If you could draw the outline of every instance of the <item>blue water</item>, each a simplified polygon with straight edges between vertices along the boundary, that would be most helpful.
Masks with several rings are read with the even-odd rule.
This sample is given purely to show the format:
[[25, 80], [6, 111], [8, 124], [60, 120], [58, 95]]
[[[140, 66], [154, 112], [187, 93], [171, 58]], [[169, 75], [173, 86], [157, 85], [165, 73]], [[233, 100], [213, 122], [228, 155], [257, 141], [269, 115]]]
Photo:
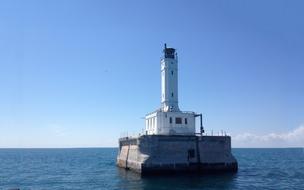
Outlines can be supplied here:
[[0, 149], [0, 189], [20, 188], [21, 190], [34, 189], [40, 190], [69, 189], [95, 189], [130, 189], [134, 190], [149, 189], [178, 189], [182, 190], [193, 189], [255, 189], [304, 189], [304, 149], [300, 148], [290, 149], [233, 149], [233, 153], [239, 161], [239, 172], [234, 175], [206, 175], [202, 176], [188, 175], [149, 177], [142, 178], [138, 175], [132, 172], [119, 169], [115, 166], [115, 160], [118, 149], [106, 148], [97, 148], [95, 149]]

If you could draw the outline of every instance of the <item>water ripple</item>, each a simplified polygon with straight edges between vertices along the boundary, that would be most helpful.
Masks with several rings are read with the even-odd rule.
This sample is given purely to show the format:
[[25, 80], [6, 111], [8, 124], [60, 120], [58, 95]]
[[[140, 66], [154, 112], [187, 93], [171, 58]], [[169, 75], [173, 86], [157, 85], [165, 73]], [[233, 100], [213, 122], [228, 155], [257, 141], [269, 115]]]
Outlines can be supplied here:
[[221, 175], [197, 176], [193, 175], [177, 176], [167, 176], [143, 178], [132, 172], [117, 168], [115, 164], [117, 149], [94, 148], [96, 149], [0, 149], [0, 189], [20, 188], [22, 190], [38, 190], [43, 189], [47, 190], [60, 189], [115, 189], [119, 190], [124, 189], [140, 190], [159, 189], [179, 189], [183, 190], [210, 189], [304, 189], [304, 154], [303, 149], [233, 149], [233, 153], [239, 161], [239, 172], [234, 175]]

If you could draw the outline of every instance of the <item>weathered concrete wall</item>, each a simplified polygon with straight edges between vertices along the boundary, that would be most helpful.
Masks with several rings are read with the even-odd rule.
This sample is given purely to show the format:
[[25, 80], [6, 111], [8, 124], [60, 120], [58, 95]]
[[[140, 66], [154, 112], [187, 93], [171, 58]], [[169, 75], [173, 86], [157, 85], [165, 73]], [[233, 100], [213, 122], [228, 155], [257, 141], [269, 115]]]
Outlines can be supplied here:
[[124, 138], [119, 140], [119, 151], [117, 161], [118, 166], [136, 171], [142, 173], [147, 173], [173, 171], [202, 171], [209, 170], [207, 171], [218, 170], [237, 171], [237, 162], [231, 153], [231, 140], [229, 136], [184, 136], [152, 135], [147, 135], [132, 139]]

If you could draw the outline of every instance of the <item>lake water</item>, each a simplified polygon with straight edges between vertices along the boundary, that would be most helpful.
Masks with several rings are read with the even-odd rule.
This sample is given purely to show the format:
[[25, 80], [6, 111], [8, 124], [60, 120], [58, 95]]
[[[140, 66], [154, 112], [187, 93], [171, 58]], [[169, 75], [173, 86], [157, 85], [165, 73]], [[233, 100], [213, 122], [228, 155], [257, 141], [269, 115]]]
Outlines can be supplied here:
[[22, 190], [33, 189], [37, 190], [72, 189], [88, 189], [130, 189], [134, 190], [159, 189], [181, 189], [179, 190], [217, 189], [304, 189], [304, 148], [280, 149], [233, 149], [233, 153], [239, 162], [239, 170], [237, 174], [213, 175], [200, 175], [202, 176], [189, 175], [145, 177], [143, 178], [132, 172], [117, 168], [115, 164], [117, 149], [113, 148], [89, 148], [87, 149], [0, 149], [0, 188], [5, 190], [15, 188], [19, 188]]

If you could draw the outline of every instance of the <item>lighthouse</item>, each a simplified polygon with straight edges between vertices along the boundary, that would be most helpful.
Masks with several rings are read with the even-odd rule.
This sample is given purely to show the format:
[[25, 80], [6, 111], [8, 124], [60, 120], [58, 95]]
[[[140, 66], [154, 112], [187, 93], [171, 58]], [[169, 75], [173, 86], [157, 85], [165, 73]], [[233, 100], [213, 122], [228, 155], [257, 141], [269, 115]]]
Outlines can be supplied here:
[[[179, 106], [178, 95], [178, 61], [176, 49], [168, 47], [165, 43], [163, 51], [163, 55], [160, 61], [161, 93], [160, 108], [150, 113], [145, 116], [145, 131], [137, 136], [124, 136], [119, 139], [119, 145], [117, 159], [117, 165], [122, 168], [129, 169], [144, 175], [163, 174], [169, 174], [177, 172], [203, 173], [214, 172], [236, 172], [238, 169], [238, 164], [231, 152], [231, 137], [226, 135], [218, 136], [209, 136], [204, 133], [202, 122], [202, 114], [198, 114], [192, 111], [182, 111]], [[196, 117], [200, 117], [200, 132], [196, 132]]]
[[195, 135], [195, 117], [201, 115], [191, 111], [184, 112], [179, 109], [178, 100], [178, 62], [177, 53], [174, 48], [169, 48], [165, 43], [163, 51], [163, 56], [160, 62], [161, 86], [161, 107], [155, 111], [151, 113], [147, 114], [145, 118], [146, 124], [145, 132], [149, 135]]
[[166, 112], [170, 111], [173, 112], [177, 112], [179, 111], [178, 102], [178, 66], [177, 53], [176, 53], [174, 48], [167, 48], [166, 43], [163, 51], [164, 55], [164, 56], [161, 60], [161, 107], [162, 111]]

